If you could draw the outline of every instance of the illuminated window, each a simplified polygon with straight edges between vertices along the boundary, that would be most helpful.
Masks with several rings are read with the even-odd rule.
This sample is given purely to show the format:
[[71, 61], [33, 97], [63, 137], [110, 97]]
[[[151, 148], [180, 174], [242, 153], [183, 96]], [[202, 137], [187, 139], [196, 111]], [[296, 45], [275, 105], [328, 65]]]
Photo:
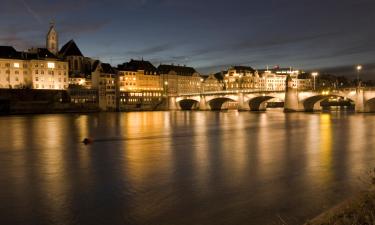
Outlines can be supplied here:
[[48, 68], [54, 69], [55, 67], [55, 63], [51, 62], [48, 62], [47, 64]]
[[21, 67], [20, 66], [20, 64], [18, 63], [14, 63], [14, 67], [17, 68]]

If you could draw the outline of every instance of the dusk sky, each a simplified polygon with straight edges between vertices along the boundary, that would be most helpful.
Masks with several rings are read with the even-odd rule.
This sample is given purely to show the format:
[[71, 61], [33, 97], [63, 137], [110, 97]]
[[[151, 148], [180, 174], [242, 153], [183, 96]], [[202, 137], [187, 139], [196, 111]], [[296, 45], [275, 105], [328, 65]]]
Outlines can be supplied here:
[[335, 71], [346, 75], [354, 73], [354, 64], [364, 64], [363, 77], [375, 79], [375, 0], [369, 0], [242, 0], [221, 1], [215, 0], [191, 0], [187, 1], [173, 0], [126, 0], [122, 1], [82, 0], [1, 0], [0, 45], [11, 45], [20, 50], [25, 50], [33, 46], [43, 46], [50, 21], [55, 20], [60, 37], [60, 47], [68, 41], [74, 39], [85, 56], [98, 58], [115, 66], [132, 58], [149, 60], [155, 64], [164, 63], [184, 64], [195, 67], [201, 73], [217, 72], [231, 65], [247, 65], [256, 68], [264, 68], [268, 65], [290, 66], [308, 70]]

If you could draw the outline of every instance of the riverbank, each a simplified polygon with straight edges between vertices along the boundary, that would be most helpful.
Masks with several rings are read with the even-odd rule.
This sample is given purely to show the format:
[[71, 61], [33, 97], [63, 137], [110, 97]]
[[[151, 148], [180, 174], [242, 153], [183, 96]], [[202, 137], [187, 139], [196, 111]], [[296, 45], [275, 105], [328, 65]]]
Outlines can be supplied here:
[[[323, 213], [312, 220], [304, 224], [307, 225], [375, 225], [375, 188], [371, 187], [369, 190], [361, 192], [354, 196], [341, 203], [335, 207]], [[374, 169], [371, 179], [372, 186], [374, 185], [375, 179], [374, 175], [375, 171]]]

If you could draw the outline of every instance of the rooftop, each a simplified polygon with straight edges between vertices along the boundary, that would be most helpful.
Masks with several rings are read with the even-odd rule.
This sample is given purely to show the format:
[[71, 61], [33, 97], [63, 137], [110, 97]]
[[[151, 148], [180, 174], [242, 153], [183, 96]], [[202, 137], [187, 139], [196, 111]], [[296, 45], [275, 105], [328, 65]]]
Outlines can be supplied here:
[[192, 67], [181, 66], [169, 65], [165, 65], [161, 64], [163, 65], [159, 65], [157, 69], [160, 75], [161, 74], [168, 74], [173, 71], [178, 75], [183, 76], [191, 76], [195, 73], [197, 73], [197, 71]]

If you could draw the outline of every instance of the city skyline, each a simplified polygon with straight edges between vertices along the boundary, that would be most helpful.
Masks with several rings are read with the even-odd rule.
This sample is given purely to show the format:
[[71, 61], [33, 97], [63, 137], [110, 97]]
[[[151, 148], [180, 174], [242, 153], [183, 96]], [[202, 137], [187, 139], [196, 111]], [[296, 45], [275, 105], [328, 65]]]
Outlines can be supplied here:
[[[105, 3], [84, 0], [76, 2], [72, 8], [73, 1], [60, 2], [56, 1], [5, 1], [0, 11], [8, 19], [0, 23], [0, 40], [3, 45], [11, 45], [20, 50], [43, 45], [46, 25], [53, 19], [56, 23], [57, 29], [61, 36], [60, 45], [73, 38], [77, 42], [84, 54], [115, 65], [125, 62], [132, 58], [139, 59], [144, 58], [156, 64], [184, 64], [194, 66], [201, 73], [216, 72], [232, 65], [248, 65], [257, 68], [276, 65], [291, 66], [308, 70], [315, 69], [341, 74], [355, 76], [354, 65], [363, 63], [364, 69], [361, 76], [365, 79], [370, 79], [375, 66], [371, 57], [375, 51], [374, 39], [375, 33], [371, 28], [372, 14], [375, 4], [367, 0], [353, 2], [349, 1], [309, 1], [302, 3], [295, 1], [277, 1], [248, 2], [236, 1], [231, 4], [220, 2], [207, 1], [203, 3], [161, 0], [157, 1], [130, 1], [122, 2], [112, 1]], [[100, 13], [94, 9], [101, 9]], [[314, 16], [317, 11], [319, 16]]]

